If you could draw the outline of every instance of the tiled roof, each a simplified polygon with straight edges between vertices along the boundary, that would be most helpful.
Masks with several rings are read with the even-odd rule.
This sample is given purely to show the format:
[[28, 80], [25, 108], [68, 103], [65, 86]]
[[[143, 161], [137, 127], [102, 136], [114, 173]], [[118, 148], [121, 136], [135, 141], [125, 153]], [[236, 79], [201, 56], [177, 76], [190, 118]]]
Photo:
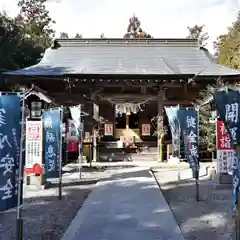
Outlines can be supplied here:
[[215, 76], [240, 75], [240, 71], [232, 69], [216, 64], [209, 56], [208, 51], [200, 48], [196, 39], [59, 39], [55, 41], [55, 47], [47, 49], [42, 59], [39, 64], [23, 69], [6, 73], [9, 75], [20, 75], [41, 76], [54, 75], [58, 76], [76, 74], [93, 74], [110, 75], [114, 74], [123, 75], [129, 74], [140, 75], [188, 75]]

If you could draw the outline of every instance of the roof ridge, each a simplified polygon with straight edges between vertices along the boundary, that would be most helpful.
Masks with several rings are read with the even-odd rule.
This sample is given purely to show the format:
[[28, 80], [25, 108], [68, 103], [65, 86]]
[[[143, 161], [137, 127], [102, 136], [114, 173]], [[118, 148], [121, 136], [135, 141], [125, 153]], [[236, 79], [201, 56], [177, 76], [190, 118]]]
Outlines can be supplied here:
[[55, 41], [60, 42], [87, 42], [85, 41], [94, 42], [105, 42], [109, 41], [114, 42], [167, 42], [165, 41], [172, 42], [198, 42], [198, 39], [194, 38], [65, 38], [67, 39], [56, 38]]
[[190, 46], [199, 47], [198, 41], [197, 39], [185, 38], [128, 38], [130, 39], [124, 38], [83, 38], [81, 39], [69, 38], [67, 39], [55, 39], [53, 43], [52, 48], [56, 49], [60, 47], [70, 46], [89, 45], [117, 45], [115, 44], [125, 45], [129, 44], [146, 46], [151, 45], [164, 45], [164, 46], [168, 44], [173, 45], [173, 44], [180, 45], [185, 45]]

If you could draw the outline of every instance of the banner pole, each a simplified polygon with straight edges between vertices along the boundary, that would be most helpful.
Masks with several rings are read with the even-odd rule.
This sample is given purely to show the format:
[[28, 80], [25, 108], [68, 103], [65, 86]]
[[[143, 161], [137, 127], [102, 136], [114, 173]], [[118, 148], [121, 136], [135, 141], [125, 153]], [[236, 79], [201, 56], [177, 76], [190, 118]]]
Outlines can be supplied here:
[[81, 180], [82, 178], [82, 171], [81, 167], [82, 168], [81, 164], [82, 158], [82, 126], [83, 128], [82, 123], [82, 107], [80, 103], [79, 105], [80, 114], [79, 118], [80, 124], [79, 126], [81, 127], [80, 132], [79, 141], [78, 145], [79, 143], [79, 149], [78, 147], [79, 153], [79, 176]]
[[[235, 230], [236, 234], [236, 240], [239, 240], [240, 238], [240, 194], [239, 190], [240, 184], [238, 181], [238, 185], [236, 191], [236, 219], [235, 223], [236, 231]], [[236, 162], [237, 161], [238, 180], [239, 182], [239, 161], [240, 157], [239, 159], [240, 153], [240, 145], [236, 144], [236, 148], [235, 148], [237, 160], [236, 158]]]
[[23, 240], [23, 223], [21, 207], [23, 200], [23, 174], [24, 170], [23, 159], [23, 143], [24, 125], [25, 107], [25, 99], [24, 97], [22, 103], [21, 122], [21, 127], [20, 144], [20, 148], [19, 153], [20, 151], [19, 160], [19, 166], [18, 185], [17, 208], [16, 225], [17, 223], [16, 230], [17, 230], [16, 235], [17, 235], [16, 238], [18, 240]]
[[60, 139], [59, 146], [60, 144], [59, 149], [59, 184], [58, 199], [61, 200], [62, 198], [62, 132], [63, 116], [63, 106], [61, 106], [60, 109]]
[[69, 120], [67, 117], [65, 124], [65, 145], [66, 143], [65, 152], [65, 164], [68, 164], [68, 141], [69, 127]]
[[199, 170], [196, 170], [195, 176], [196, 190], [196, 201], [199, 201]]
[[196, 179], [195, 178], [196, 186], [196, 201], [197, 201], [201, 200], [199, 198], [199, 172], [200, 166], [199, 159], [200, 161], [199, 152], [199, 107], [197, 110], [197, 130], [198, 146], [198, 158], [195, 160], [197, 160], [196, 165], [196, 172], [195, 177]]
[[236, 238], [234, 239], [239, 240], [240, 238], [240, 210], [239, 197], [239, 193], [238, 190], [236, 194], [237, 194], [236, 210], [236, 214], [235, 227], [236, 228], [235, 231]]

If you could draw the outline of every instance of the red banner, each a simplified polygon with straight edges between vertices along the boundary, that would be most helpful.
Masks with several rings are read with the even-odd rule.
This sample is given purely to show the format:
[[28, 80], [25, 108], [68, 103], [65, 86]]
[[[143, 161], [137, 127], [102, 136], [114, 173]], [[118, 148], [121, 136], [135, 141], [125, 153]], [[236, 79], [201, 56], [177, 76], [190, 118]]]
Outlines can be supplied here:
[[68, 152], [77, 152], [78, 150], [78, 141], [76, 140], [69, 140], [68, 143]]
[[224, 122], [220, 121], [217, 121], [217, 150], [232, 150], [231, 145], [229, 133], [227, 131], [224, 125]]

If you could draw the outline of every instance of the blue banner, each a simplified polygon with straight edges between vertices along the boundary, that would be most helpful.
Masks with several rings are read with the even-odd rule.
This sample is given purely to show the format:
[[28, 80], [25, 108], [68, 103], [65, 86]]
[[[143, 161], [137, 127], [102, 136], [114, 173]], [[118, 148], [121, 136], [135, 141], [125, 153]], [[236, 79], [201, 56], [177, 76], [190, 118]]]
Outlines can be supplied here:
[[237, 150], [237, 154], [235, 153], [233, 160], [232, 168], [233, 176], [233, 188], [232, 192], [233, 198], [233, 204], [235, 208], [235, 206], [239, 189], [239, 174], [240, 176], [239, 169], [239, 154], [238, 149], [234, 149], [239, 143], [240, 145], [240, 115], [239, 117], [240, 109], [240, 93], [238, 89], [224, 88], [216, 91], [215, 91], [214, 95], [215, 105], [219, 115], [220, 121], [221, 119], [224, 123], [226, 128], [229, 133], [233, 149]]
[[61, 127], [61, 113], [60, 109], [58, 110], [45, 110], [43, 114], [43, 121], [44, 131], [43, 142], [44, 152], [45, 166], [45, 170], [46, 178], [57, 178], [59, 175], [60, 152], [60, 139], [61, 133], [60, 135]]
[[181, 131], [180, 124], [178, 118], [178, 114], [179, 106], [174, 106], [176, 107], [165, 107], [166, 114], [168, 118], [168, 121], [170, 126], [172, 137], [172, 146], [173, 152], [172, 150], [173, 157], [180, 157], [180, 137]]
[[179, 121], [184, 142], [184, 148], [185, 156], [190, 165], [190, 166], [192, 168], [194, 175], [198, 169], [199, 171], [199, 145], [198, 147], [199, 141], [199, 135], [198, 130], [199, 132], [198, 111], [194, 108], [185, 108], [181, 107], [178, 112]]
[[21, 124], [20, 125], [21, 115], [20, 98], [17, 94], [11, 95], [1, 95], [0, 98], [0, 211], [4, 211], [17, 206], [18, 182], [19, 166], [20, 146]]

